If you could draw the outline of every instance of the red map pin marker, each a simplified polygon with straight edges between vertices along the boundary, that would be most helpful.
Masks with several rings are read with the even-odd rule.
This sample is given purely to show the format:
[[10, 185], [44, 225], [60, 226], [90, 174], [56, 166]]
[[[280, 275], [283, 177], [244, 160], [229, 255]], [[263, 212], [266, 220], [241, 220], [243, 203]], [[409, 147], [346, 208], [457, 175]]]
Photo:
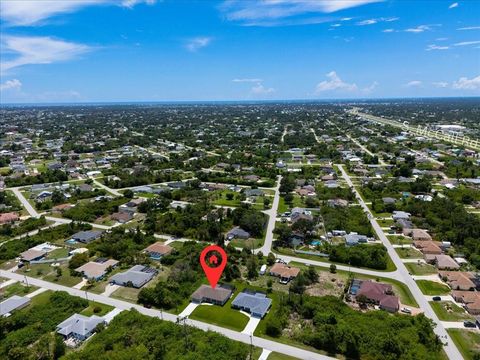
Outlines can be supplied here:
[[[205, 248], [204, 248], [200, 255], [200, 261], [201, 265], [212, 288], [215, 288], [220, 278], [227, 263], [227, 255], [225, 251], [220, 247], [216, 245], [211, 245]], [[218, 255], [222, 258], [220, 260]], [[207, 264], [207, 260], [210, 265]]]

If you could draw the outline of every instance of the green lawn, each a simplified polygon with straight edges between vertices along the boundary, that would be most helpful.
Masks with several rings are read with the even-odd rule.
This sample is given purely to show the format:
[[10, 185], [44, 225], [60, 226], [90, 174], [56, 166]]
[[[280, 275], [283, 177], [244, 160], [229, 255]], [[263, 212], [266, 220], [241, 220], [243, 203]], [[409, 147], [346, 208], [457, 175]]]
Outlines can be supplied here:
[[201, 305], [196, 308], [189, 317], [192, 319], [206, 322], [223, 327], [231, 329], [237, 331], [242, 331], [245, 327], [249, 320], [248, 317], [237, 310], [235, 310], [230, 307], [231, 299], [223, 306], [211, 305]]
[[416, 275], [426, 275], [435, 274], [438, 272], [437, 271], [436, 267], [429, 264], [419, 263], [405, 263], [405, 267], [408, 269], [411, 274]]
[[14, 295], [23, 296], [34, 291], [38, 289], [38, 287], [34, 286], [28, 286], [28, 287], [20, 282], [15, 283], [1, 289], [0, 290], [0, 300], [8, 298]]
[[437, 302], [433, 301], [429, 303], [435, 312], [440, 320], [445, 321], [459, 321], [470, 320], [475, 321], [474, 316], [470, 315], [462, 308], [454, 303], [450, 301], [443, 301]]
[[267, 359], [268, 360], [297, 360], [298, 358], [293, 357], [283, 354], [275, 352], [271, 352]]
[[114, 309], [114, 308], [115, 307], [104, 304], [99, 303], [92, 301], [90, 301], [89, 305], [86, 309], [81, 312], [81, 314], [89, 317], [93, 315], [99, 316], [103, 316], [109, 312]]
[[452, 338], [454, 342], [463, 356], [465, 360], [473, 360], [475, 354], [480, 354], [480, 333], [468, 330], [460, 329], [448, 329], [447, 331]]
[[[407, 247], [403, 248], [395, 248], [395, 250], [401, 258], [407, 259], [418, 258], [423, 258], [423, 256], [421, 252], [415, 249]], [[393, 243], [392, 240], [391, 243]]]
[[233, 246], [239, 248], [244, 248], [251, 249], [255, 248], [256, 249], [261, 247], [264, 243], [264, 237], [260, 238], [262, 239], [254, 238], [256, 239], [249, 239], [245, 240], [241, 239], [234, 239], [229, 243]]
[[446, 295], [450, 292], [450, 288], [446, 285], [442, 284], [438, 282], [426, 280], [417, 280], [416, 282], [422, 292], [426, 295]]

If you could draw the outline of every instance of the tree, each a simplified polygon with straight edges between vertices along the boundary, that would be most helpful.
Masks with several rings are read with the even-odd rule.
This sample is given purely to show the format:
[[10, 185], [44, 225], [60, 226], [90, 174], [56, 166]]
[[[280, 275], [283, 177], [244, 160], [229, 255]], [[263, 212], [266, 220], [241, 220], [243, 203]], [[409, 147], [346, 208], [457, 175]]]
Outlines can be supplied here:
[[234, 194], [229, 192], [229, 193], [226, 194], [226, 199], [229, 201], [233, 200], [234, 196]]
[[127, 189], [126, 191], [125, 189], [123, 196], [124, 194], [124, 197], [128, 199], [132, 199], [134, 197], [134, 193], [131, 189]]
[[268, 266], [272, 266], [275, 262], [276, 259], [274, 254], [271, 252], [270, 252], [267, 257], [267, 264]]
[[336, 266], [335, 264], [331, 264], [330, 267], [330, 272], [333, 274], [337, 273], [336, 272]]

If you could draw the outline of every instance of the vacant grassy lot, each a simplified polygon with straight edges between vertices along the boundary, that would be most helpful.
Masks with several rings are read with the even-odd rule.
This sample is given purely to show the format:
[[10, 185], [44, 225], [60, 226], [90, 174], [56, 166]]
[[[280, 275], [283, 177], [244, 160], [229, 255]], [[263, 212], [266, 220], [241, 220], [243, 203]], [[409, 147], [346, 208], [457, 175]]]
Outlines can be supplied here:
[[0, 300], [8, 298], [14, 295], [23, 296], [34, 291], [38, 289], [36, 286], [28, 286], [28, 287], [19, 282], [15, 283], [1, 289], [0, 290]]
[[245, 327], [249, 320], [248, 317], [237, 310], [231, 309], [230, 305], [231, 301], [228, 301], [224, 306], [210, 305], [201, 305], [197, 307], [189, 317], [193, 319], [206, 322], [234, 330], [238, 331], [242, 331]]
[[416, 282], [422, 292], [426, 295], [445, 295], [449, 293], [450, 292], [450, 288], [446, 285], [434, 281], [424, 280], [417, 280]]
[[451, 337], [461, 353], [466, 360], [473, 360], [475, 354], [480, 354], [480, 333], [469, 330], [457, 329], [449, 329], [448, 332]]
[[428, 275], [437, 273], [437, 269], [433, 266], [429, 264], [419, 263], [405, 263], [406, 268], [408, 269], [411, 274], [416, 275]]
[[267, 359], [268, 360], [296, 360], [298, 359], [287, 355], [275, 352], [271, 352]]
[[395, 248], [395, 250], [401, 258], [407, 259], [418, 258], [423, 258], [423, 256], [421, 252], [415, 249], [407, 247], [403, 248]]
[[81, 314], [89, 317], [90, 316], [94, 315], [99, 316], [103, 316], [115, 308], [112, 306], [91, 301], [88, 307], [81, 312]]
[[459, 321], [470, 320], [474, 321], [475, 320], [473, 316], [468, 314], [465, 310], [454, 303], [449, 301], [441, 301], [439, 302], [430, 302], [432, 308], [435, 312], [440, 320], [445, 321]]

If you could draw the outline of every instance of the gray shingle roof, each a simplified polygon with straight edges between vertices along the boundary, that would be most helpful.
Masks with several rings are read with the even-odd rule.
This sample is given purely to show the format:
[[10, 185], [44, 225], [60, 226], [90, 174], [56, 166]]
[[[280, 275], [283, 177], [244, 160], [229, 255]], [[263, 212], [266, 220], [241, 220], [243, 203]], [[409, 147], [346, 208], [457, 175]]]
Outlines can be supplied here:
[[65, 336], [69, 336], [71, 334], [77, 334], [81, 336], [85, 336], [93, 331], [98, 324], [103, 323], [104, 319], [95, 315], [89, 317], [79, 314], [75, 314], [70, 317], [61, 323], [57, 327], [57, 333]]
[[24, 306], [30, 302], [30, 298], [26, 297], [22, 297], [15, 295], [14, 295], [0, 303], [0, 316], [3, 316], [15, 310]]
[[272, 300], [262, 293], [256, 293], [254, 294], [246, 292], [242, 292], [233, 300], [232, 305], [233, 307], [240, 308], [250, 312], [250, 313], [258, 316], [263, 317], [271, 306]]
[[141, 287], [153, 278], [157, 272], [156, 270], [140, 265], [136, 265], [131, 268], [125, 272], [116, 274], [110, 278], [110, 281], [120, 285], [126, 286], [130, 281], [133, 286], [137, 288]]

